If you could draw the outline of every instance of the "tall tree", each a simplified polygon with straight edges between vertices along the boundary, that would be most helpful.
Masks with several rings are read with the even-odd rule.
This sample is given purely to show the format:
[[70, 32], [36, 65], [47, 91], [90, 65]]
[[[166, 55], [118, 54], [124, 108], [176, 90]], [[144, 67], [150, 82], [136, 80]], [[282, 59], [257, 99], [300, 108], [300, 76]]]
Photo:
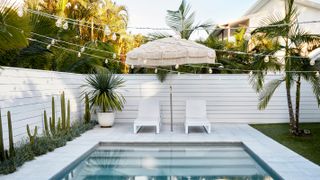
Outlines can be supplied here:
[[[208, 21], [203, 23], [196, 23], [195, 20], [195, 12], [191, 12], [191, 5], [186, 2], [186, 0], [182, 0], [182, 1], [178, 9], [179, 10], [167, 10], [166, 22], [167, 26], [171, 28], [177, 35], [184, 39], [189, 39], [193, 33], [197, 30], [202, 29], [206, 30], [207, 32], [213, 27], [212, 23]], [[148, 35], [150, 36], [150, 40], [153, 40], [171, 36], [171, 35], [167, 33], [163, 33], [157, 32], [159, 33], [155, 33]]]
[[[289, 116], [291, 133], [297, 135], [301, 134], [299, 127], [300, 92], [302, 78], [311, 83], [316, 100], [320, 105], [320, 80], [315, 71], [319, 71], [319, 67], [310, 65], [310, 59], [303, 57], [303, 50], [307, 45], [312, 50], [320, 44], [320, 36], [307, 33], [302, 30], [297, 22], [298, 22], [298, 15], [297, 10], [294, 4], [294, 0], [285, 0], [285, 15], [283, 18], [275, 16], [268, 18], [264, 20], [264, 25], [272, 25], [259, 28], [254, 30], [252, 34], [261, 38], [262, 39], [272, 39], [281, 42], [278, 50], [282, 50], [285, 52], [284, 57], [284, 61], [282, 62], [282, 69], [285, 73], [280, 79], [276, 79], [271, 81], [264, 86], [263, 87], [264, 75], [258, 76], [254, 75], [251, 81], [257, 91], [260, 95], [259, 109], [265, 109], [277, 88], [283, 83], [285, 83], [287, 104]], [[294, 112], [292, 89], [293, 85], [296, 85], [296, 106]], [[264, 70], [270, 70], [267, 65]], [[268, 55], [274, 54], [278, 51], [269, 54]], [[302, 72], [304, 71], [310, 71], [308, 72]]]

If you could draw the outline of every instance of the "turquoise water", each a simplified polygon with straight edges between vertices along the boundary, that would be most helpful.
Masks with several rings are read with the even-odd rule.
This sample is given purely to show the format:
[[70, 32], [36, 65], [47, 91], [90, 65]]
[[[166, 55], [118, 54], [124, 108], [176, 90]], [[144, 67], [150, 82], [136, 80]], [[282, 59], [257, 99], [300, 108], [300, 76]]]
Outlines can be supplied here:
[[79, 161], [68, 167], [51, 179], [73, 179], [98, 180], [102, 179], [123, 180], [196, 180], [231, 179], [262, 180], [277, 179], [273, 171], [269, 168], [258, 163], [258, 162], [242, 144], [224, 144], [202, 145], [195, 144], [187, 145], [145, 145], [136, 145], [102, 145], [98, 146], [87, 155], [78, 160]]

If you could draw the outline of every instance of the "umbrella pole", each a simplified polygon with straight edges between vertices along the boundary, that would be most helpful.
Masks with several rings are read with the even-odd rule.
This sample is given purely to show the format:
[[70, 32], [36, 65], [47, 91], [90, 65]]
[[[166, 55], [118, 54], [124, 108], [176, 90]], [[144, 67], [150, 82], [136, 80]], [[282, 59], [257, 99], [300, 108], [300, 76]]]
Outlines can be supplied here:
[[172, 103], [172, 85], [170, 85], [170, 106], [171, 120], [171, 132], [173, 132], [173, 118]]

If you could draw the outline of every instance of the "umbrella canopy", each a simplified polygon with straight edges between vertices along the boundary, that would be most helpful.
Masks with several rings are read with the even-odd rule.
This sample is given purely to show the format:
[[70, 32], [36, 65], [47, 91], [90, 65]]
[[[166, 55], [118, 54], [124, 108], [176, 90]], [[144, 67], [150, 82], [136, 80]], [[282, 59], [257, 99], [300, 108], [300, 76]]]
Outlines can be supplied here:
[[204, 63], [209, 64], [215, 64], [216, 55], [215, 51], [205, 46], [189, 40], [173, 38], [164, 38], [158, 40], [152, 41], [140, 46], [127, 53], [126, 63], [130, 65], [134, 65], [147, 67], [160, 66], [168, 66], [180, 64], [200, 64]]

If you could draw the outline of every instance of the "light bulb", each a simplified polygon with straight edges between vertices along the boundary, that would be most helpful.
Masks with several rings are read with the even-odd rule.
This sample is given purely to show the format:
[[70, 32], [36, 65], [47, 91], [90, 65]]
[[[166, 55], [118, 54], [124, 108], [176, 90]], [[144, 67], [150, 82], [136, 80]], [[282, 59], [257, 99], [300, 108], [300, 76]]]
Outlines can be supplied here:
[[55, 39], [52, 39], [51, 44], [54, 45], [55, 43]]
[[48, 44], [46, 48], [49, 50], [51, 48], [51, 44], [49, 44], [49, 46]]
[[78, 5], [75, 5], [74, 8], [76, 11], [78, 9]]
[[81, 52], [78, 52], [77, 56], [80, 57], [81, 57]]
[[71, 7], [71, 3], [69, 1], [66, 5], [67, 8], [69, 9]]
[[63, 29], [66, 30], [68, 29], [68, 22], [65, 22], [63, 25]]
[[108, 59], [105, 59], [105, 64], [108, 64]]
[[319, 77], [320, 75], [319, 71], [317, 72], [316, 73], [316, 77]]
[[313, 66], [315, 65], [315, 60], [313, 58], [310, 62], [310, 65]]
[[107, 35], [107, 36], [111, 34], [111, 31], [109, 27], [107, 26], [109, 25], [106, 25], [104, 30], [104, 34]]
[[251, 38], [251, 34], [249, 33], [245, 33], [244, 35], [244, 39], [247, 41], [249, 41]]
[[159, 73], [158, 72], [158, 69], [157, 68], [154, 70], [155, 74]]
[[113, 59], [116, 59], [117, 56], [116, 53], [113, 53]]
[[179, 69], [179, 64], [176, 64], [175, 67], [175, 69]]
[[270, 61], [269, 56], [265, 56], [264, 61], [266, 63], [268, 63]]
[[134, 65], [131, 65], [131, 69], [134, 69]]
[[24, 13], [23, 7], [19, 7], [19, 9], [17, 10], [17, 14], [20, 18], [21, 17], [25, 14]]
[[250, 71], [249, 75], [252, 76], [253, 75], [253, 71]]
[[213, 72], [212, 68], [209, 68], [209, 73], [212, 74]]
[[113, 41], [117, 40], [117, 36], [116, 33], [113, 33], [112, 38]]
[[81, 54], [82, 53], [85, 51], [85, 47], [82, 47], [80, 50]]
[[58, 19], [57, 20], [55, 24], [55, 25], [60, 28], [62, 25], [62, 19], [60, 18]]

